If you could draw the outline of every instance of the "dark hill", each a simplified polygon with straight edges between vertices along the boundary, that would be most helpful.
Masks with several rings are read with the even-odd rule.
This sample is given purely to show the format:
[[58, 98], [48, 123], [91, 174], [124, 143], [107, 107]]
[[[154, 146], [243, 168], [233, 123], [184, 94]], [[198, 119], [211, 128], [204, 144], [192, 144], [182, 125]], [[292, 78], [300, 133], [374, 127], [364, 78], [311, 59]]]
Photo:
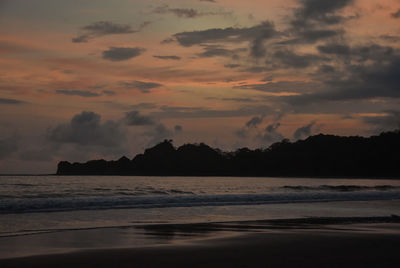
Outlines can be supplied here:
[[203, 143], [197, 144], [186, 144], [178, 148], [173, 147], [172, 140], [167, 140], [151, 148], [146, 149], [144, 153], [136, 156], [131, 160], [123, 157], [116, 161], [94, 160], [83, 163], [71, 163], [63, 161], [58, 164], [57, 175], [137, 175], [172, 176], [319, 176], [328, 177], [332, 176], [377, 177], [393, 177], [400, 176], [400, 167], [398, 154], [400, 150], [400, 130], [391, 132], [384, 132], [377, 136], [372, 136], [368, 138], [356, 136], [346, 137], [319, 134], [293, 143], [286, 139], [272, 145], [268, 148], [251, 150], [247, 148], [241, 148], [234, 152], [222, 152]]

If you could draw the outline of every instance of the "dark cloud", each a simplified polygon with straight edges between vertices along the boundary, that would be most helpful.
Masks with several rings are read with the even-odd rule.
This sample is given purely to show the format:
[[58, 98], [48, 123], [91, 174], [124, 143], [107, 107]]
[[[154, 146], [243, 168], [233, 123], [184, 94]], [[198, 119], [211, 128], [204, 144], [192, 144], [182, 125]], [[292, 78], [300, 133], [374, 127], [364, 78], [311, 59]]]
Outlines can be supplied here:
[[226, 57], [231, 57], [235, 54], [232, 51], [227, 49], [215, 47], [208, 47], [204, 49], [205, 51], [196, 55], [203, 58], [219, 56]]
[[244, 28], [235, 28], [231, 27], [222, 29], [218, 28], [209, 29], [201, 31], [184, 32], [178, 33], [173, 35], [173, 39], [177, 41], [181, 45], [187, 47], [194, 46], [192, 45], [210, 44], [218, 42], [233, 43], [249, 41], [253, 41], [257, 39], [266, 39], [274, 37], [277, 33], [273, 24], [273, 23], [266, 21], [262, 23], [252, 27]]
[[[265, 51], [264, 43], [268, 40], [278, 35], [273, 23], [268, 21], [265, 21], [252, 27], [240, 28], [235, 28], [231, 27], [227, 28], [214, 28], [201, 31], [183, 32], [174, 34], [173, 37], [164, 41], [169, 42], [176, 41], [181, 45], [187, 47], [195, 45], [209, 45], [217, 43], [229, 43], [248, 42], [250, 45], [250, 56], [257, 58], [264, 56], [266, 52]], [[226, 56], [233, 54], [228, 51], [219, 49], [220, 50], [205, 51], [203, 56], [211, 55], [212, 56], [216, 55], [221, 56], [221, 55]]]
[[364, 68], [369, 65], [364, 63], [373, 61], [378, 63], [376, 64], [382, 64], [382, 61], [390, 61], [392, 56], [396, 56], [400, 53], [390, 46], [382, 46], [377, 44], [349, 47], [351, 46], [333, 43], [319, 46], [317, 48], [320, 52], [329, 55], [338, 57], [342, 57], [342, 62], [348, 67], [354, 67], [355, 65], [351, 66], [351, 62], [357, 62], [357, 64], [362, 64], [356, 68]]
[[284, 45], [310, 44], [316, 43], [317, 41], [335, 37], [344, 34], [344, 31], [340, 29], [335, 30], [329, 29], [312, 29], [314, 28], [309, 29], [305, 28], [307, 29], [299, 29], [293, 30], [293, 31], [292, 35], [296, 36], [293, 38], [287, 39], [289, 40], [280, 41], [279, 44]]
[[214, 57], [218, 56], [223, 57], [231, 57], [235, 59], [239, 57], [238, 54], [239, 53], [248, 50], [244, 48], [234, 49], [233, 50], [227, 49], [221, 46], [206, 46], [202, 49], [205, 50], [201, 53], [198, 53], [197, 55], [202, 58]]
[[321, 45], [316, 48], [322, 53], [329, 54], [344, 55], [348, 55], [351, 53], [351, 49], [348, 45], [344, 44], [341, 44], [333, 43], [331, 44]]
[[267, 76], [260, 80], [260, 82], [271, 82], [273, 80], [273, 76], [272, 75], [268, 75], [270, 76]]
[[256, 128], [262, 123], [263, 119], [262, 117], [256, 116], [254, 117], [253, 117], [247, 122], [245, 123], [246, 127], [251, 128]]
[[365, 100], [377, 98], [400, 98], [400, 51], [393, 48], [377, 45], [359, 46], [351, 47], [332, 45], [325, 45], [317, 48], [323, 53], [328, 54], [335, 58], [335, 67], [330, 66], [319, 72], [321, 82], [320, 86], [311, 93], [295, 96], [281, 97], [287, 102], [294, 105], [303, 105], [325, 101]]
[[89, 25], [82, 27], [81, 30], [83, 33], [72, 39], [73, 42], [78, 43], [87, 42], [91, 39], [107, 35], [120, 34], [128, 34], [135, 33], [141, 31], [145, 27], [151, 23], [149, 22], [145, 22], [140, 25], [138, 29], [133, 29], [130, 25], [124, 24], [118, 24], [108, 21], [98, 21], [100, 22], [95, 22]]
[[89, 97], [97, 97], [101, 96], [101, 94], [89, 91], [77, 90], [56, 90], [56, 93], [59, 94], [72, 96]]
[[356, 61], [361, 63], [368, 61], [378, 61], [378, 63], [382, 61], [388, 60], [391, 56], [395, 56], [398, 52], [393, 48], [389, 46], [383, 46], [376, 44], [357, 46], [351, 47], [345, 44], [329, 43], [330, 44], [321, 45], [317, 47], [320, 52], [328, 55], [340, 57], [344, 57], [345, 62], [348, 64], [349, 61]]
[[126, 125], [133, 126], [145, 126], [154, 125], [155, 123], [155, 122], [151, 117], [143, 115], [141, 115], [139, 111], [131, 111], [126, 113], [124, 118], [123, 120]]
[[13, 136], [8, 138], [0, 139], [0, 159], [3, 159], [10, 156], [12, 154], [18, 150], [17, 142], [18, 140], [16, 136], [15, 135]]
[[315, 123], [314, 121], [306, 125], [299, 128], [294, 132], [293, 137], [296, 140], [303, 139], [311, 135], [312, 131], [312, 127], [316, 124]]
[[325, 57], [317, 55], [311, 54], [303, 54], [301, 55], [297, 54], [290, 50], [279, 50], [272, 54], [272, 59], [267, 61], [266, 63], [269, 64], [277, 66], [277, 64], [281, 65], [282, 67], [291, 68], [306, 68], [314, 65], [322, 61], [328, 61], [329, 59]]
[[400, 36], [396, 35], [381, 35], [380, 38], [386, 41], [391, 42], [399, 42], [400, 40]]
[[291, 22], [295, 27], [299, 27], [304, 26], [311, 23], [326, 24], [330, 25], [332, 24], [336, 24], [344, 20], [344, 17], [337, 15], [337, 12], [349, 5], [354, 1], [352, 0], [332, 0], [328, 1], [312, 0], [298, 0], [301, 5], [301, 7], [295, 10], [295, 19]]
[[190, 8], [171, 8], [167, 5], [163, 5], [165, 6], [158, 7], [153, 10], [154, 13], [161, 14], [168, 14], [168, 13], [176, 15], [177, 17], [184, 18], [194, 18], [202, 16], [206, 15], [205, 14], [194, 9]]
[[224, 67], [227, 68], [234, 69], [232, 68], [237, 68], [241, 66], [240, 64], [225, 64]]
[[[37, 50], [31, 47], [22, 45], [17, 43], [6, 41], [0, 41], [0, 54], [6, 54], [17, 53], [15, 54], [27, 53], [36, 51]], [[1, 7], [1, 3], [0, 5]]]
[[354, 0], [334, 0], [330, 1], [308, 0], [298, 0], [300, 7], [294, 10], [294, 18], [290, 21], [291, 27], [286, 31], [286, 35], [290, 38], [279, 43], [285, 45], [308, 44], [312, 44], [317, 42], [317, 41], [331, 38], [345, 34], [343, 30], [337, 27], [333, 27], [350, 18], [344, 17], [338, 14], [342, 9], [351, 4]]
[[121, 61], [128, 60], [135, 57], [140, 56], [145, 50], [144, 48], [136, 47], [131, 47], [133, 48], [127, 47], [111, 47], [107, 50], [103, 52], [103, 59], [109, 60], [112, 61]]
[[135, 109], [153, 109], [158, 107], [158, 105], [154, 103], [140, 103], [138, 104], [130, 105], [130, 108]]
[[[160, 142], [166, 139], [172, 139], [174, 132], [168, 129], [165, 125], [161, 123], [156, 121], [153, 117], [146, 115], [142, 115], [139, 111], [131, 111], [126, 113], [122, 121], [129, 126], [139, 126], [146, 127], [144, 134], [149, 140], [148, 145], [151, 146]], [[175, 132], [182, 131], [182, 127], [178, 126], [175, 126]]]
[[[244, 139], [250, 137], [254, 132], [258, 132], [258, 127], [262, 122], [264, 118], [261, 116], [253, 116], [251, 119], [246, 122], [242, 128], [235, 131], [234, 134], [238, 137], [242, 139]], [[258, 133], [257, 136], [258, 137], [262, 134]]]
[[269, 145], [276, 142], [280, 141], [284, 139], [284, 137], [279, 131], [278, 133], [278, 128], [282, 125], [278, 122], [266, 126], [266, 127], [263, 132], [258, 134], [257, 137], [257, 138], [263, 142], [263, 144]]
[[176, 133], [177, 132], [182, 132], [183, 131], [183, 127], [180, 125], [175, 125], [174, 129]]
[[396, 110], [389, 110], [388, 112], [387, 110], [385, 115], [375, 116], [365, 116], [362, 118], [364, 122], [374, 127], [374, 131], [378, 133], [384, 131], [399, 129], [400, 129], [400, 111]]
[[165, 56], [155, 55], [152, 57], [165, 60], [180, 60], [181, 58], [182, 57], [171, 55], [169, 56]]
[[249, 134], [247, 129], [241, 128], [243, 129], [236, 130], [234, 133], [236, 136], [242, 139], [243, 139], [247, 138]]
[[26, 103], [26, 102], [19, 100], [14, 99], [0, 98], [0, 105], [2, 104], [17, 105], [23, 104]]
[[116, 95], [116, 92], [115, 91], [105, 90], [101, 92], [105, 95], [112, 96]]
[[296, 92], [296, 93], [309, 91], [317, 86], [317, 83], [313, 82], [306, 82], [284, 81], [281, 81], [277, 82], [271, 82], [259, 84], [246, 84], [233, 87], [235, 88], [256, 90], [266, 92]]
[[268, 146], [275, 142], [282, 141], [284, 137], [278, 130], [281, 125], [279, 122], [275, 122], [266, 126], [265, 128], [260, 130], [259, 126], [260, 126], [264, 119], [264, 116], [255, 116], [245, 123], [245, 125], [240, 129], [235, 131], [234, 134], [238, 137], [242, 139], [246, 139], [253, 138], [261, 144], [257, 146]]
[[101, 122], [101, 116], [93, 112], [83, 111], [83, 112], [74, 116], [69, 123], [59, 125], [53, 128], [48, 129], [47, 136], [48, 140], [52, 142], [63, 144], [68, 143], [83, 146], [118, 147], [122, 145], [125, 139], [125, 136], [118, 123], [113, 121]]
[[242, 98], [238, 97], [234, 98], [226, 98], [212, 97], [208, 97], [206, 99], [210, 100], [227, 101], [240, 102], [249, 103], [253, 103], [258, 102], [260, 101], [255, 99], [249, 98]]
[[396, 12], [392, 13], [391, 14], [392, 17], [395, 18], [400, 18], [400, 10], [399, 8]]
[[167, 5], [163, 5], [163, 6], [158, 7], [153, 10], [153, 13], [160, 14], [172, 14], [180, 18], [196, 18], [205, 16], [220, 15], [226, 15], [231, 14], [231, 13], [220, 11], [206, 11], [208, 12], [201, 11], [191, 8], [172, 8]]
[[150, 136], [149, 146], [155, 145], [156, 144], [166, 139], [171, 139], [173, 136], [173, 132], [166, 127], [166, 126], [161, 123], [154, 125], [156, 126], [145, 133], [149, 138]]
[[160, 107], [162, 111], [153, 113], [151, 114], [159, 118], [199, 118], [228, 117], [247, 116], [251, 116], [255, 114], [268, 114], [273, 112], [272, 108], [265, 105], [255, 106], [251, 106], [247, 105], [236, 109], [228, 110], [219, 110], [209, 109], [201, 107], [186, 107], [164, 106]]
[[139, 90], [143, 93], [150, 93], [150, 90], [156, 88], [162, 87], [163, 85], [159, 83], [151, 82], [137, 81], [133, 81], [131, 82], [120, 82], [121, 85], [127, 88], [134, 88]]

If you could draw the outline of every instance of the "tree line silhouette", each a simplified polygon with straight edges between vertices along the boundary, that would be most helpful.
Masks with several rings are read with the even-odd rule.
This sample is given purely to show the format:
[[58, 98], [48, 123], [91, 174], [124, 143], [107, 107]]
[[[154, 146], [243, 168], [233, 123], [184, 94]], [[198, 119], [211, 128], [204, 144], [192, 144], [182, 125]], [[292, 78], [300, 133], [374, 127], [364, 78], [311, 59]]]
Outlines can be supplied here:
[[322, 134], [311, 136], [306, 139], [293, 142], [286, 139], [276, 143], [265, 149], [254, 149], [242, 148], [232, 152], [225, 152], [211, 147], [203, 143], [195, 144], [186, 144], [176, 148], [172, 145], [172, 140], [165, 140], [153, 147], [145, 150], [143, 154], [138, 154], [131, 160], [124, 156], [115, 161], [94, 160], [83, 163], [70, 163], [62, 160], [58, 165], [57, 175], [138, 175], [161, 176], [286, 176], [293, 177], [297, 176], [328, 177], [341, 177], [345, 176], [360, 177], [395, 177], [400, 175], [399, 153], [400, 149], [400, 130], [396, 130], [369, 137], [352, 136], [348, 137]]

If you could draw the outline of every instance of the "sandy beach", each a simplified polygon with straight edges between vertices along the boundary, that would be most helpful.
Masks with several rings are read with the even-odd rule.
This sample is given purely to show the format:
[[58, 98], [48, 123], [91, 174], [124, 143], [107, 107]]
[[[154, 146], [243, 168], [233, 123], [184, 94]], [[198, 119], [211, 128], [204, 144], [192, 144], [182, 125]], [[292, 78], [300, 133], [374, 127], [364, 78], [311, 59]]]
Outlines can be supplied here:
[[398, 267], [400, 263], [399, 249], [400, 245], [400, 224], [396, 220], [383, 223], [378, 221], [364, 220], [365, 222], [332, 220], [316, 220], [311, 224], [305, 220], [281, 221], [260, 221], [235, 223], [164, 225], [144, 226], [136, 228], [150, 235], [167, 235], [174, 236], [174, 233], [186, 234], [189, 238], [184, 240], [172, 239], [166, 244], [156, 244], [148, 246], [138, 246], [131, 248], [120, 248], [81, 250], [57, 254], [47, 254], [7, 259], [0, 259], [0, 267], [135, 267]]

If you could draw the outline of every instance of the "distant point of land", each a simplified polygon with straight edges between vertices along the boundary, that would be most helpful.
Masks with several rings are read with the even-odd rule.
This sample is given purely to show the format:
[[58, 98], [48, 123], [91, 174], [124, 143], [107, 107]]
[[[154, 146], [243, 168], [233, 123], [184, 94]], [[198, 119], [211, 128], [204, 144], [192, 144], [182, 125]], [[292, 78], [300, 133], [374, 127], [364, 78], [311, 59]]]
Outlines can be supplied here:
[[202, 143], [196, 144], [186, 144], [177, 148], [173, 146], [172, 140], [165, 140], [131, 159], [124, 156], [115, 161], [97, 160], [92, 160], [85, 163], [72, 163], [63, 161], [58, 164], [57, 175], [135, 175], [158, 176], [261, 176], [310, 177], [400, 177], [399, 153], [400, 149], [400, 130], [396, 130], [369, 137], [352, 136], [348, 137], [322, 134], [311, 136], [304, 140], [292, 142], [286, 139], [276, 143], [265, 149], [254, 149], [242, 148], [232, 152], [225, 152]]

